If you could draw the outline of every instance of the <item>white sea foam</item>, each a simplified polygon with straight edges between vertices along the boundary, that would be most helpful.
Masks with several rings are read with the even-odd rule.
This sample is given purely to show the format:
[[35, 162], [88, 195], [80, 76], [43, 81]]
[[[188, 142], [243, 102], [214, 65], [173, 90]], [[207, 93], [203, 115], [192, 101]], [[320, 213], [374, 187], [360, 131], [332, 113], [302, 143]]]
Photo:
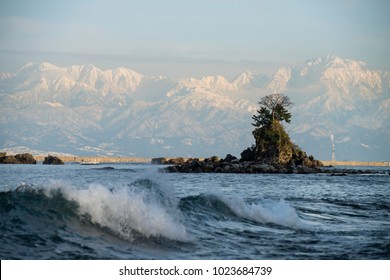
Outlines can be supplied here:
[[283, 200], [265, 200], [261, 202], [255, 203], [248, 203], [244, 201], [241, 197], [236, 196], [228, 197], [224, 195], [218, 194], [219, 198], [237, 215], [244, 218], [257, 222], [264, 223], [272, 223], [292, 228], [301, 228], [305, 227], [305, 223], [301, 220], [296, 211], [294, 207], [287, 202]]
[[143, 190], [130, 185], [119, 185], [109, 188], [100, 184], [90, 184], [85, 188], [81, 189], [62, 181], [51, 181], [46, 189], [48, 196], [54, 190], [58, 190], [62, 192], [66, 199], [77, 202], [79, 206], [80, 215], [85, 215], [89, 216], [92, 222], [108, 228], [123, 237], [132, 240], [136, 231], [146, 237], [163, 237], [174, 240], [183, 241], [189, 241], [190, 239], [183, 224], [180, 219], [180, 214], [176, 208], [169, 204], [165, 205], [159, 196], [152, 193], [146, 189]]

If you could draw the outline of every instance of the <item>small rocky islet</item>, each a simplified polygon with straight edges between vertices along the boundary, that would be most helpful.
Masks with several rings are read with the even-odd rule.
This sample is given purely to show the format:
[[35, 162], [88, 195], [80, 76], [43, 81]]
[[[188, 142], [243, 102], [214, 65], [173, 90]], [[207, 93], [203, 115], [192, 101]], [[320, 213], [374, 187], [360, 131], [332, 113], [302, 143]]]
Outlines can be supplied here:
[[27, 153], [12, 155], [7, 155], [7, 153], [5, 152], [1, 152], [0, 155], [0, 164], [36, 164], [37, 162], [31, 154]]

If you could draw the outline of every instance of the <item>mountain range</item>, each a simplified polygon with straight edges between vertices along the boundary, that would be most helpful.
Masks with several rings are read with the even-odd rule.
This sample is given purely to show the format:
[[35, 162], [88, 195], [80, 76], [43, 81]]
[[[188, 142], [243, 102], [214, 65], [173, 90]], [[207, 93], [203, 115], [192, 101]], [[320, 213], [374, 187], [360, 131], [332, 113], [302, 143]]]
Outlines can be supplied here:
[[232, 80], [219, 76], [207, 76], [199, 79], [193, 78], [174, 79], [162, 76], [147, 76], [125, 68], [102, 70], [92, 65], [76, 65], [61, 67], [48, 63], [30, 63], [11, 73], [0, 73], [0, 103], [2, 108], [0, 118], [0, 148], [27, 147], [34, 150], [63, 152], [78, 155], [138, 156], [143, 157], [172, 156], [198, 157], [216, 155], [223, 156], [229, 153], [239, 156], [242, 151], [253, 144], [251, 116], [256, 113], [257, 103], [263, 96], [276, 92], [288, 95], [295, 105], [291, 108], [292, 122], [284, 125], [293, 141], [309, 153], [320, 159], [330, 160], [332, 150], [332, 139], [335, 146], [335, 152], [337, 160], [390, 160], [390, 72], [370, 69], [363, 62], [332, 56], [310, 59], [298, 65], [279, 68], [272, 77], [249, 71], [242, 73]]

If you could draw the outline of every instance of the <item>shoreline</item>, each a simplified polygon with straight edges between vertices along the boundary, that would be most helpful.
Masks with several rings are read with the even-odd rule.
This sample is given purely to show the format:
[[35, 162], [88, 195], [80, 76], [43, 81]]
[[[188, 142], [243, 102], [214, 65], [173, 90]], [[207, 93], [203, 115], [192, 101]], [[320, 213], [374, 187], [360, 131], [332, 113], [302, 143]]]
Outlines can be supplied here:
[[[56, 156], [64, 162], [71, 163], [93, 162], [96, 163], [153, 163], [153, 160], [159, 159], [163, 158], [168, 160], [176, 159], [180, 157], [163, 157], [159, 158], [143, 157], [115, 157], [93, 156]], [[390, 167], [390, 161], [332, 161], [320, 160], [324, 167], [335, 166], [351, 166], [374, 167]], [[47, 155], [32, 155], [35, 160], [40, 162], [44, 160]], [[183, 158], [186, 162], [189, 158]], [[200, 158], [198, 159], [202, 160], [205, 158]]]

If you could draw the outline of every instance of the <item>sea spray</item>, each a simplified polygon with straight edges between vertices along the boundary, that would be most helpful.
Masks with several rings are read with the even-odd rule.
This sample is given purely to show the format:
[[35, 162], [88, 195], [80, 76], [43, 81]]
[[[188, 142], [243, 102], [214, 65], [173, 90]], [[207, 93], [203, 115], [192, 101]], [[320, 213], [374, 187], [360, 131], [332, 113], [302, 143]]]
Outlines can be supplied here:
[[170, 204], [165, 205], [161, 199], [161, 195], [157, 195], [149, 188], [145, 187], [143, 188], [136, 184], [127, 185], [123, 184], [107, 187], [101, 184], [90, 184], [81, 189], [69, 184], [64, 181], [52, 180], [46, 189], [46, 193], [49, 197], [54, 191], [58, 191], [62, 192], [65, 198], [71, 201], [75, 201], [79, 206], [79, 213], [81, 217], [86, 216], [94, 223], [107, 228], [124, 238], [129, 240], [133, 240], [135, 235], [141, 234], [145, 238], [154, 237], [163, 237], [169, 239], [186, 242], [190, 240], [185, 228], [180, 219], [180, 215], [176, 209]]

